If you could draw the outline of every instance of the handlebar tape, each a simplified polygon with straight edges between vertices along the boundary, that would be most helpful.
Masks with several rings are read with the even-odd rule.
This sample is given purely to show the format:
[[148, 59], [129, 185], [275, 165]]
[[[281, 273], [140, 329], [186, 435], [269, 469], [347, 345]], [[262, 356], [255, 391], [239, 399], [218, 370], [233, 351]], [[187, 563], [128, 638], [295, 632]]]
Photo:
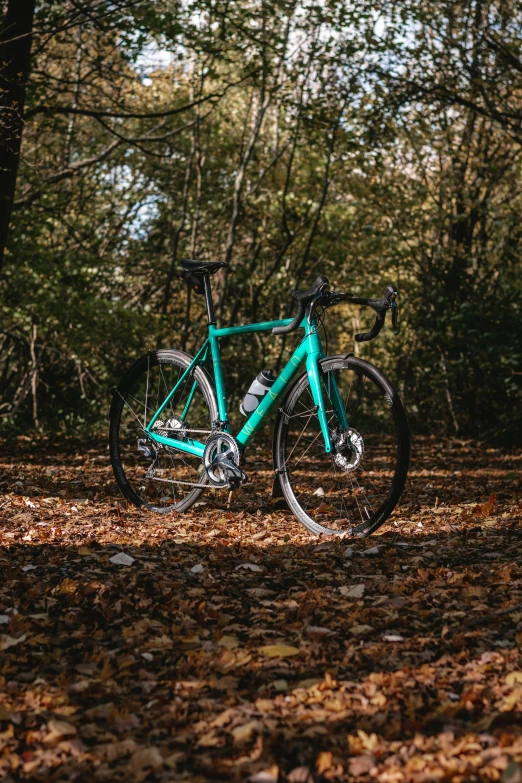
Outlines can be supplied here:
[[301, 302], [298, 302], [298, 309], [296, 315], [291, 323], [286, 326], [274, 327], [272, 330], [272, 334], [276, 335], [287, 334], [291, 332], [299, 326], [305, 314], [305, 304]]
[[373, 326], [368, 332], [355, 335], [355, 341], [360, 342], [369, 341], [375, 338], [383, 328], [385, 321], [386, 314], [386, 310], [382, 310], [377, 312], [377, 316], [375, 322]]
[[[354, 335], [357, 342], [363, 342], [372, 340], [377, 336], [384, 326], [387, 310], [391, 308], [395, 302], [395, 298], [397, 295], [397, 290], [394, 286], [390, 285], [386, 288], [383, 300], [373, 300], [356, 297], [352, 300], [356, 303], [370, 306], [377, 313], [374, 325], [368, 332]], [[397, 321], [395, 316], [394, 321]]]

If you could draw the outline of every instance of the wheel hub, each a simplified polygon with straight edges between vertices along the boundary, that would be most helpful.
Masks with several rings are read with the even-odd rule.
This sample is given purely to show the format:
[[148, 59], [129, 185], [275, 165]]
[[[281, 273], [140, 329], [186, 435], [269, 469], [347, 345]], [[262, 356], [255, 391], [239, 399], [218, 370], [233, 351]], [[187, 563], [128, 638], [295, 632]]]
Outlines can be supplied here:
[[364, 443], [362, 435], [353, 428], [348, 429], [334, 436], [333, 440], [335, 448], [335, 452], [333, 456], [333, 460], [336, 466], [344, 472], [349, 473], [355, 471], [359, 466], [362, 460], [364, 453]]
[[172, 416], [165, 421], [158, 419], [151, 429], [158, 434], [168, 438], [174, 438], [180, 440], [186, 440], [190, 426], [187, 422], [176, 416]]

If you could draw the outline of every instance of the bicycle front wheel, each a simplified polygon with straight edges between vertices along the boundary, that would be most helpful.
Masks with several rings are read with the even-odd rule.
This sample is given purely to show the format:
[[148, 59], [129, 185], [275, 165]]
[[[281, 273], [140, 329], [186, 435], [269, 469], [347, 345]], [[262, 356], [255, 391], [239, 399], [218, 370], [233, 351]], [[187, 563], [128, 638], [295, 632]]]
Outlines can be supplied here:
[[[110, 454], [116, 480], [124, 496], [133, 504], [158, 512], [185, 511], [200, 497], [207, 482], [207, 476], [200, 458], [155, 442], [148, 436], [145, 427], [191, 363], [192, 357], [178, 350], [156, 350], [136, 361], [115, 390], [110, 413]], [[214, 389], [206, 371], [198, 365], [191, 374], [187, 376], [154, 425], [154, 431], [166, 437], [182, 440], [193, 439], [206, 441], [218, 414]]]
[[[307, 375], [300, 378], [292, 388], [279, 415], [275, 433], [275, 466], [285, 498], [292, 512], [311, 532], [367, 536], [383, 524], [395, 508], [403, 489], [408, 469], [410, 445], [409, 432], [403, 406], [394, 388], [381, 372], [370, 364], [354, 357], [332, 356], [320, 362], [324, 398], [333, 452], [326, 454], [323, 437]], [[340, 413], [341, 405], [345, 416]]]

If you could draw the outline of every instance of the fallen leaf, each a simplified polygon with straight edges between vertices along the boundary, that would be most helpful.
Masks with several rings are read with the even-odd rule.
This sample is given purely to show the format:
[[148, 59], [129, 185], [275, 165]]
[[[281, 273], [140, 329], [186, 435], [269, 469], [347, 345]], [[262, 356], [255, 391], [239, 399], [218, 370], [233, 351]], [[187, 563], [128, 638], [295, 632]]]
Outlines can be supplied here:
[[171, 769], [175, 770], [180, 763], [186, 760], [187, 754], [183, 751], [176, 751], [168, 756], [168, 757], [164, 759], [164, 764]]
[[258, 720], [253, 720], [241, 725], [234, 727], [231, 732], [233, 737], [234, 744], [243, 744], [250, 740], [254, 732], [262, 730], [262, 725]]
[[123, 552], [120, 552], [108, 559], [111, 563], [119, 565], [128, 566], [132, 565], [135, 559], [129, 555]]
[[207, 732], [200, 737], [197, 742], [197, 747], [215, 747], [223, 743], [222, 742], [215, 729], [210, 730], [212, 731]]
[[512, 671], [506, 675], [504, 680], [507, 686], [512, 686], [518, 683], [522, 683], [522, 671]]
[[305, 766], [295, 767], [287, 776], [288, 783], [313, 783], [313, 777], [311, 773], [309, 768]]
[[355, 624], [357, 625], [353, 625], [350, 629], [351, 633], [355, 634], [356, 635], [360, 635], [368, 632], [373, 630], [372, 626], [365, 624]]
[[150, 768], [155, 771], [159, 771], [163, 766], [163, 758], [159, 750], [156, 746], [149, 746], [147, 747], [138, 748], [133, 754], [129, 762], [129, 766], [133, 773], [140, 772], [146, 768]]
[[376, 765], [374, 757], [366, 754], [361, 755], [349, 758], [348, 767], [350, 775], [357, 777], [369, 773]]
[[330, 636], [335, 632], [330, 629], [324, 627], [314, 626], [306, 626], [305, 631], [306, 635], [312, 637], [319, 638], [327, 636]]
[[127, 738], [123, 740], [100, 745], [95, 748], [94, 752], [96, 756], [110, 763], [131, 753], [136, 749], [136, 742], [131, 738]]
[[264, 598], [268, 598], [276, 595], [275, 591], [267, 588], [256, 587], [254, 588], [250, 588], [245, 591], [253, 597], [259, 599]]
[[59, 586], [59, 593], [65, 595], [70, 595], [76, 593], [77, 589], [77, 582], [72, 579], [67, 577], [63, 580]]
[[66, 721], [51, 719], [48, 723], [48, 727], [49, 733], [46, 738], [46, 742], [53, 742], [65, 737], [71, 737], [77, 735], [77, 730], [75, 726]]
[[264, 656], [272, 658], [283, 657], [290, 657], [296, 655], [300, 653], [299, 649], [295, 647], [281, 644], [277, 644], [273, 645], [266, 645], [259, 648], [259, 652], [263, 654]]
[[276, 764], [268, 768], [260, 771], [252, 775], [247, 778], [246, 783], [278, 783], [279, 777], [279, 768]]
[[522, 706], [522, 686], [516, 686], [513, 690], [503, 701], [500, 707], [500, 712], [510, 712], [516, 707]]
[[19, 644], [23, 642], [27, 639], [27, 634], [24, 634], [17, 638], [7, 635], [0, 635], [0, 650], [6, 650]]
[[327, 751], [326, 752], [322, 752], [317, 756], [315, 764], [318, 774], [321, 775], [326, 771], [331, 768], [333, 756], [331, 752]]
[[232, 636], [228, 635], [224, 635], [217, 642], [218, 646], [220, 646], [230, 650], [237, 648], [239, 644], [237, 637]]
[[351, 586], [343, 586], [339, 587], [339, 591], [342, 595], [346, 597], [357, 598], [361, 598], [365, 591], [365, 585], [362, 583], [357, 585]]
[[492, 514], [496, 503], [497, 497], [496, 493], [491, 493], [489, 500], [484, 503], [475, 505], [470, 509], [464, 509], [461, 515], [463, 520], [476, 516], [488, 517]]
[[242, 563], [238, 565], [237, 565], [235, 570], [244, 569], [244, 570], [248, 570], [254, 572], [262, 572], [263, 570], [264, 569], [256, 564], [250, 563]]

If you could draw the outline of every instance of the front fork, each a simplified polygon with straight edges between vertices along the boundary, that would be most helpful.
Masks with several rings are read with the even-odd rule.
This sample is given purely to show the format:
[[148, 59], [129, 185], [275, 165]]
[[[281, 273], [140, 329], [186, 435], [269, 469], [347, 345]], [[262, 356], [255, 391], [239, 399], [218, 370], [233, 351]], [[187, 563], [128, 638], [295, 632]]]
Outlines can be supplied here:
[[[326, 403], [327, 399], [333, 408], [338, 425], [341, 430], [346, 430], [349, 426], [341, 396], [334, 375], [330, 373], [325, 377], [321, 370], [319, 363], [324, 357], [320, 351], [308, 354], [306, 363], [312, 397], [316, 407], [325, 447], [325, 451], [328, 455], [333, 451]], [[324, 387], [327, 397], [323, 393]]]

